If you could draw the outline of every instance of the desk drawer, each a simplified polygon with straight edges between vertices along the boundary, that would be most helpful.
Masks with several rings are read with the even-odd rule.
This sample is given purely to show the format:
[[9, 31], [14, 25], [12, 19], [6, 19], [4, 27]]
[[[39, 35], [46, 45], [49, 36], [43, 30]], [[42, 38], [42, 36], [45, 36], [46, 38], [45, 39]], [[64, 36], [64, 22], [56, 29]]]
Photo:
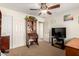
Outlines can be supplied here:
[[79, 49], [71, 48], [73, 47], [67, 47], [65, 48], [66, 52], [65, 50], [66, 54], [66, 56], [79, 56]]

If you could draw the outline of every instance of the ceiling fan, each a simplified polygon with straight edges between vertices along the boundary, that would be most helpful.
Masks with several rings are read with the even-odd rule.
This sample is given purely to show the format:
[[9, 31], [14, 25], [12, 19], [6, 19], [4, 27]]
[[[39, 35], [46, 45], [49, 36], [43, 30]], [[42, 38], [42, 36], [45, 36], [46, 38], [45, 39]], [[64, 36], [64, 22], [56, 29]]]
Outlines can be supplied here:
[[54, 4], [50, 6], [47, 5], [47, 3], [41, 3], [40, 5], [40, 9], [35, 9], [31, 8], [30, 10], [40, 10], [39, 16], [40, 15], [44, 12], [50, 15], [52, 14], [49, 10], [57, 8], [61, 7], [60, 6], [60, 4]]

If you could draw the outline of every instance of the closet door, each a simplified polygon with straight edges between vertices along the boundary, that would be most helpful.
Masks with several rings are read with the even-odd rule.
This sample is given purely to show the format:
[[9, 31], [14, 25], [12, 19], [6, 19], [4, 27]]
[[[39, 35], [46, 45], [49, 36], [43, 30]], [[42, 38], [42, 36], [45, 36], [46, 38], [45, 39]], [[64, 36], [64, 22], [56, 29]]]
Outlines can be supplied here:
[[13, 46], [13, 17], [9, 15], [3, 15], [2, 22], [2, 23], [1, 27], [2, 25], [1, 29], [2, 27], [1, 31], [1, 35], [2, 37], [6, 37], [9, 36], [10, 38], [9, 42], [10, 40], [9, 44], [9, 48], [12, 48]]

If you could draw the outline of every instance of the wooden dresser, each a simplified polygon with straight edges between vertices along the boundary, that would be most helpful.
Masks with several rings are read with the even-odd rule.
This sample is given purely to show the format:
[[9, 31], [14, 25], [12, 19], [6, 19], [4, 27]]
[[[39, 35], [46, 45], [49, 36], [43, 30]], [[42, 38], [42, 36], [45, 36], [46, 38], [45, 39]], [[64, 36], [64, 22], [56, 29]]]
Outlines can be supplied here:
[[8, 52], [9, 52], [8, 49], [9, 51], [10, 43], [9, 45], [10, 41], [10, 37], [8, 36], [1, 36], [1, 50], [3, 53]]
[[72, 39], [67, 43], [65, 48], [66, 56], [79, 56], [79, 38], [74, 38]]

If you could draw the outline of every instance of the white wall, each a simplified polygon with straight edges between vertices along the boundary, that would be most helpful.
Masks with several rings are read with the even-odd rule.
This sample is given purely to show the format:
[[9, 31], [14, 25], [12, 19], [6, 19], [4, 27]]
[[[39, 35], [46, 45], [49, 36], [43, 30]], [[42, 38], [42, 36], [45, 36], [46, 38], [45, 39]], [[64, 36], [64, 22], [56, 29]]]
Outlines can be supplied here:
[[[25, 23], [25, 19], [24, 19], [26, 15], [29, 15], [24, 13], [26, 13], [18, 12], [19, 11], [12, 10], [4, 7], [0, 7], [0, 9], [2, 13], [2, 20], [7, 20], [2, 22], [2, 29], [1, 30], [3, 31], [1, 32], [2, 36], [10, 35], [11, 38], [10, 38], [10, 48], [16, 48], [16, 47], [24, 46], [26, 44], [26, 31], [25, 28], [26, 28], [25, 25], [26, 23]], [[36, 16], [35, 17], [37, 18], [38, 21], [37, 22], [41, 21], [40, 22], [44, 22], [44, 19]], [[39, 31], [38, 30], [39, 29], [39, 26], [37, 26], [37, 31], [39, 35]], [[10, 15], [12, 17], [11, 21], [9, 21], [10, 20]], [[9, 33], [13, 33], [11, 35]], [[4, 15], [7, 15], [4, 17]], [[7, 26], [5, 26], [7, 24]], [[10, 25], [9, 27], [8, 25]], [[9, 30], [11, 30], [10, 32]], [[11, 23], [12, 22], [12, 24]], [[13, 26], [11, 27], [11, 26]], [[33, 16], [33, 15], [32, 15]], [[7, 17], [8, 16], [8, 17]], [[38, 25], [38, 24], [37, 24]]]
[[[54, 14], [54, 12], [52, 16], [48, 17], [48, 20], [46, 17], [46, 21], [47, 19], [48, 21], [49, 22], [45, 21], [45, 28], [44, 32], [45, 31], [44, 35], [46, 35], [44, 36], [50, 38], [48, 37], [49, 31], [52, 27], [66, 27], [67, 29], [67, 36], [66, 40], [70, 39], [71, 38], [78, 37], [79, 39], [79, 23], [77, 22], [79, 22], [78, 18], [79, 14], [79, 8], [74, 8], [76, 9], [66, 10], [66, 11]], [[64, 21], [64, 17], [63, 19], [64, 15], [67, 15], [65, 14], [69, 14], [73, 15], [74, 19], [73, 21]], [[46, 29], [46, 27], [48, 28], [50, 29]], [[47, 31], [47, 32], [46, 33], [46, 31]]]

